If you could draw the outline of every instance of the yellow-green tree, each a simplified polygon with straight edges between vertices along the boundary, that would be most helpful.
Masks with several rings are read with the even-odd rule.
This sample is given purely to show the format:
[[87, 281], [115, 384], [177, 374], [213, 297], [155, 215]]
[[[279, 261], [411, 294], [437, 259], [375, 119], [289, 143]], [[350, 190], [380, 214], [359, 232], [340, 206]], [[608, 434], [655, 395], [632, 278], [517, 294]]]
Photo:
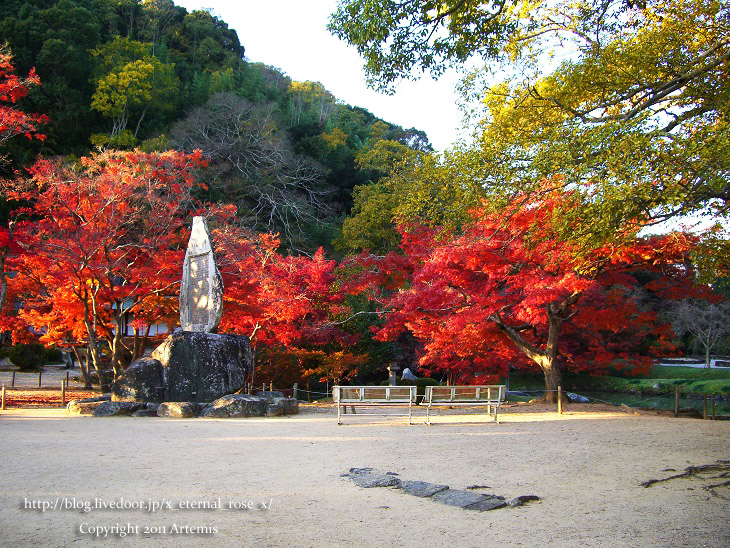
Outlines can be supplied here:
[[[149, 110], [164, 111], [172, 109], [174, 105], [174, 99], [179, 83], [172, 64], [162, 62], [151, 54], [151, 45], [138, 42], [123, 38], [118, 38], [91, 52], [97, 59], [97, 73], [96, 88], [92, 98], [92, 109], [96, 110], [112, 120], [112, 127], [109, 136], [92, 136], [94, 144], [130, 145], [134, 144], [141, 123]], [[126, 129], [131, 117], [136, 119], [134, 133]]]
[[326, 122], [335, 105], [335, 97], [319, 82], [303, 81], [305, 82], [292, 81], [289, 86], [289, 92], [292, 96], [291, 111], [291, 125], [301, 124], [303, 115], [307, 115], [315, 123], [322, 125]]
[[730, 4], [717, 0], [563, 0], [540, 2], [533, 0], [392, 0], [343, 0], [331, 20], [330, 30], [358, 48], [374, 85], [387, 89], [398, 79], [416, 77], [426, 69], [436, 74], [471, 57], [483, 60], [485, 68], [466, 76], [463, 89], [467, 97], [479, 99], [484, 109], [473, 120], [478, 127], [475, 144], [454, 154], [454, 179], [479, 187], [495, 208], [518, 193], [546, 191], [539, 183], [547, 178], [583, 192], [591, 223], [571, 227], [569, 218], [564, 224], [574, 237], [586, 241], [609, 237], [633, 218], [658, 222], [689, 213], [703, 212], [726, 218], [730, 215]]
[[388, 140], [381, 140], [359, 154], [357, 160], [358, 169], [376, 172], [382, 177], [377, 182], [355, 187], [353, 194], [354, 203], [351, 216], [343, 221], [342, 238], [335, 243], [340, 250], [355, 252], [365, 249], [375, 252], [387, 252], [397, 248], [400, 238], [395, 226], [415, 221], [424, 224], [441, 227], [447, 231], [458, 229], [470, 219], [469, 210], [481, 203], [485, 196], [484, 190], [477, 181], [471, 179], [469, 171], [465, 172], [459, 155], [447, 152], [444, 156], [412, 149], [400, 143]]

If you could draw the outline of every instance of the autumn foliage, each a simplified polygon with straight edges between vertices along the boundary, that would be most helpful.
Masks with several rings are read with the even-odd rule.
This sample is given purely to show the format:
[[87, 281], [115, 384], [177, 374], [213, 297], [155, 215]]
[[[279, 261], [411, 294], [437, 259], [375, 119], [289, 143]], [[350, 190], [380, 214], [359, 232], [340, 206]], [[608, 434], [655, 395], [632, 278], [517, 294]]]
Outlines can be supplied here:
[[139, 349], [123, 348], [122, 333], [126, 313], [134, 312], [139, 328], [168, 318], [169, 304], [165, 298], [175, 294], [190, 215], [200, 212], [200, 206], [191, 198], [195, 183], [194, 170], [203, 164], [200, 155], [171, 152], [160, 154], [107, 152], [84, 158], [75, 165], [56, 159], [39, 159], [29, 171], [29, 177], [6, 182], [6, 196], [22, 206], [14, 210], [15, 243], [20, 251], [9, 260], [9, 269], [18, 272], [10, 284], [12, 295], [24, 303], [17, 316], [6, 314], [4, 319], [14, 324], [16, 339], [29, 333], [23, 324], [32, 327], [46, 344], [88, 340], [95, 365], [101, 359], [98, 340], [105, 339], [111, 351], [111, 362], [116, 374], [120, 373], [126, 356], [138, 353]]
[[352, 371], [363, 360], [346, 351], [357, 339], [337, 327], [331, 320], [345, 309], [343, 302], [344, 294], [337, 290], [337, 266], [335, 261], [326, 259], [321, 248], [312, 257], [283, 255], [277, 252], [280, 242], [277, 237], [267, 234], [255, 235], [231, 225], [225, 225], [214, 230], [213, 237], [224, 283], [224, 314], [220, 329], [249, 336], [255, 350], [267, 348], [259, 380], [297, 382], [308, 375], [329, 376], [337, 370], [342, 378]]
[[[17, 274], [10, 281], [11, 302], [23, 303], [16, 315], [8, 303], [1, 320], [3, 329], [11, 330], [16, 341], [30, 339], [36, 332], [44, 344], [88, 344], [94, 364], [99, 368], [106, 347], [115, 376], [143, 352], [150, 326], [162, 323], [173, 329], [177, 323], [180, 271], [193, 215], [207, 215], [225, 288], [222, 331], [249, 335], [255, 349], [263, 345], [293, 350], [322, 348], [326, 345], [340, 355], [353, 339], [329, 324], [343, 298], [335, 289], [336, 265], [319, 250], [313, 257], [281, 255], [277, 236], [255, 234], [235, 224], [234, 208], [203, 203], [196, 199], [196, 171], [206, 164], [199, 153], [104, 152], [84, 158], [75, 165], [58, 159], [39, 159], [28, 175], [5, 183], [5, 195], [18, 205], [14, 212], [14, 253], [7, 266]], [[125, 337], [129, 320], [135, 334], [132, 343]], [[337, 363], [349, 363], [346, 352]], [[330, 363], [322, 353], [318, 362]]]
[[[144, 349], [150, 325], [162, 322], [173, 328], [177, 323], [180, 270], [192, 215], [207, 215], [225, 288], [221, 331], [248, 335], [261, 362], [260, 380], [296, 382], [306, 377], [339, 383], [353, 377], [368, 357], [355, 350], [360, 334], [345, 329], [350, 313], [346, 297], [355, 294], [374, 303], [380, 322], [372, 325], [378, 341], [397, 341], [407, 332], [420, 343], [420, 369], [430, 375], [446, 373], [455, 383], [493, 382], [511, 366], [542, 369], [550, 397], [565, 370], [601, 373], [609, 367], [645, 372], [653, 356], [672, 351], [671, 331], [645, 303], [652, 298], [686, 297], [692, 291], [686, 257], [696, 242], [687, 235], [674, 233], [659, 237], [639, 237], [639, 222], [598, 247], [580, 246], [568, 237], [572, 224], [587, 221], [576, 217], [580, 195], [548, 189], [539, 200], [520, 197], [499, 215], [484, 207], [473, 211], [471, 221], [458, 232], [421, 225], [401, 226], [401, 251], [378, 257], [364, 254], [339, 266], [320, 249], [312, 256], [282, 255], [276, 235], [256, 234], [237, 225], [234, 208], [203, 203], [196, 199], [197, 171], [206, 165], [200, 154], [123, 152], [107, 151], [70, 163], [55, 159], [39, 159], [26, 176], [6, 183], [5, 193], [17, 206], [13, 215], [14, 236], [4, 243], [13, 250], [7, 266], [17, 274], [9, 281], [10, 302], [23, 302], [16, 314], [7, 304], [1, 322], [19, 340], [36, 335], [46, 344], [88, 344], [94, 364], [99, 368], [105, 345], [116, 376]], [[122, 336], [130, 319], [135, 335], [133, 343]], [[639, 284], [636, 272], [651, 276], [651, 282]]]
[[[505, 375], [511, 365], [522, 368], [539, 366], [544, 373], [548, 390], [555, 390], [560, 382], [560, 370], [604, 372], [608, 366], [642, 372], [651, 364], [651, 357], [638, 348], [651, 340], [650, 354], [671, 351], [671, 330], [657, 319], [656, 312], [642, 305], [642, 292], [665, 292], [687, 285], [686, 257], [694, 241], [682, 233], [644, 239], [636, 236], [637, 227], [630, 227], [613, 242], [596, 249], [580, 249], [564, 236], [566, 213], [575, 206], [573, 194], [555, 192], [529, 203], [519, 198], [510, 210], [497, 214], [484, 209], [473, 212], [474, 221], [459, 234], [453, 236], [425, 226], [402, 227], [402, 252], [378, 258], [362, 254], [357, 262], [363, 273], [348, 290], [366, 293], [381, 304], [386, 322], [375, 329], [380, 340], [395, 340], [404, 332], [410, 332], [422, 343], [421, 368], [431, 374], [446, 373], [454, 382], [469, 383], [494, 381], [495, 375]], [[658, 280], [641, 289], [632, 273], [638, 270], [654, 272]]]
[[35, 138], [41, 140], [45, 139], [45, 135], [37, 132], [38, 126], [48, 122], [47, 116], [40, 114], [31, 114], [25, 113], [10, 105], [14, 104], [27, 95], [29, 86], [40, 85], [40, 80], [32, 68], [27, 77], [22, 78], [17, 75], [12, 64], [12, 57], [7, 53], [0, 50], [0, 146], [13, 136], [22, 135], [30, 139]]

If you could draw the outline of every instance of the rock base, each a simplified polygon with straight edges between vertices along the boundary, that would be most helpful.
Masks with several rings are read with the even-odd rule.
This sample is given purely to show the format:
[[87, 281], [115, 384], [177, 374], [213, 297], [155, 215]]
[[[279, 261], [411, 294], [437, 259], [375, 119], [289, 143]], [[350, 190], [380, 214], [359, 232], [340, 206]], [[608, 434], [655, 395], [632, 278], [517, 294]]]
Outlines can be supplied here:
[[162, 417], [183, 418], [189, 418], [197, 416], [198, 414], [205, 405], [195, 402], [164, 402], [156, 409], [156, 416]]
[[179, 331], [171, 335], [146, 358], [136, 360], [112, 383], [112, 402], [189, 402], [206, 403], [237, 391], [245, 385], [246, 378], [252, 367], [252, 354], [248, 337], [243, 336]]
[[181, 402], [165, 402], [158, 404], [154, 402], [117, 402], [95, 398], [84, 400], [72, 400], [67, 406], [67, 411], [71, 414], [101, 416], [112, 416], [131, 415], [135, 417], [147, 417], [190, 418], [194, 417], [217, 418], [232, 418], [293, 415], [298, 413], [298, 401], [291, 398], [280, 397], [274, 393], [265, 393], [261, 395], [230, 394], [217, 399], [210, 404], [189, 401]]

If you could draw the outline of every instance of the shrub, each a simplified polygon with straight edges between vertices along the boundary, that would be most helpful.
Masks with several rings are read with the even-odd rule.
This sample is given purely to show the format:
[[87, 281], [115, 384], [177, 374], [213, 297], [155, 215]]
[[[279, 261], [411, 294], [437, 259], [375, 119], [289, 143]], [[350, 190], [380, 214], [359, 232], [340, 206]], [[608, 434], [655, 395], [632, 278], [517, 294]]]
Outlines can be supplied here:
[[39, 369], [43, 365], [46, 355], [46, 350], [43, 345], [36, 343], [22, 344], [13, 346], [9, 354], [10, 360], [22, 371], [30, 371]]
[[63, 357], [62, 352], [59, 348], [54, 346], [46, 349], [45, 352], [45, 359], [44, 363], [49, 364], [57, 364], [63, 362]]

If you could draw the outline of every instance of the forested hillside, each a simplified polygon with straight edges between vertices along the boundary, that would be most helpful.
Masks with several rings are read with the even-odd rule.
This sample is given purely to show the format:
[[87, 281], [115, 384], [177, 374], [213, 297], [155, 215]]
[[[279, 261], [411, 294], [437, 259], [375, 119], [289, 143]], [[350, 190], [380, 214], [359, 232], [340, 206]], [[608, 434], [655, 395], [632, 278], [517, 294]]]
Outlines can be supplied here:
[[97, 146], [148, 151], [201, 149], [212, 165], [202, 175], [208, 187], [206, 199], [236, 204], [240, 218], [250, 229], [280, 233], [285, 249], [311, 252], [321, 245], [329, 246], [337, 237], [342, 220], [352, 207], [352, 189], [384, 174], [367, 161], [358, 163], [381, 140], [396, 142], [416, 150], [431, 150], [424, 132], [403, 128], [379, 119], [365, 109], [341, 103], [318, 82], [295, 82], [273, 66], [245, 61], [245, 50], [235, 30], [206, 11], [188, 11], [169, 0], [136, 1], [132, 0], [18, 0], [3, 2], [0, 39], [8, 44], [18, 74], [26, 74], [34, 67], [41, 81], [19, 105], [23, 111], [44, 113], [51, 119], [43, 128], [45, 141], [16, 139], [4, 147], [4, 173], [31, 164], [38, 154], [82, 156]]

